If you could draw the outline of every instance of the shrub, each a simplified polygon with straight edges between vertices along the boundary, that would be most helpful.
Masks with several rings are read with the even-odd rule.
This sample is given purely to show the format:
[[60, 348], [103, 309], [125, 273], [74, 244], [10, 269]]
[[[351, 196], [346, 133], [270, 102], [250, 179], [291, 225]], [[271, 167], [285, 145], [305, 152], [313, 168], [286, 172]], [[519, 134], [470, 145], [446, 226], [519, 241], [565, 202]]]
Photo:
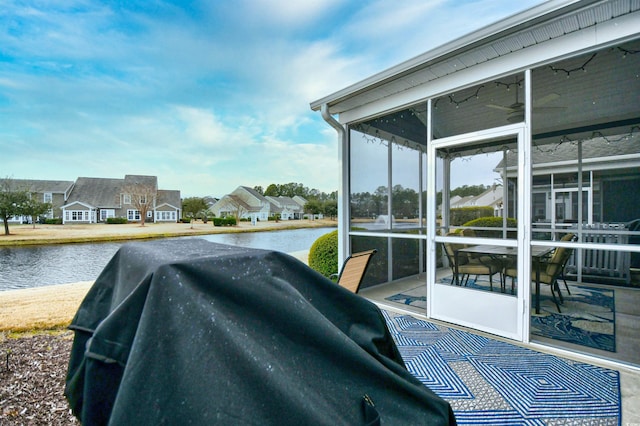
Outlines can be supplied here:
[[214, 226], [233, 226], [237, 224], [235, 217], [230, 217], [218, 218], [216, 217], [212, 219], [212, 221]]
[[111, 217], [106, 219], [106, 223], [109, 224], [127, 224], [128, 222], [129, 221], [125, 218], [119, 217]]
[[[503, 224], [503, 218], [491, 216], [489, 217], [483, 217], [469, 221], [462, 225], [466, 227], [491, 227], [502, 228]], [[502, 238], [502, 229], [494, 231], [490, 230], [475, 230], [476, 235], [480, 237], [495, 238]], [[507, 218], [507, 228], [517, 228], [517, 221], [513, 218]], [[515, 238], [516, 235], [516, 231], [508, 231], [508, 238]]]
[[56, 225], [57, 224], [62, 224], [62, 218], [47, 218], [44, 220], [44, 224]]
[[330, 275], [338, 272], [338, 231], [336, 230], [319, 237], [313, 244], [310, 249], [308, 258], [310, 267], [326, 277], [330, 277]]
[[482, 206], [478, 207], [472, 207], [452, 208], [450, 212], [450, 224], [454, 226], [458, 226], [475, 219], [486, 217], [493, 217], [494, 208], [487, 206]]

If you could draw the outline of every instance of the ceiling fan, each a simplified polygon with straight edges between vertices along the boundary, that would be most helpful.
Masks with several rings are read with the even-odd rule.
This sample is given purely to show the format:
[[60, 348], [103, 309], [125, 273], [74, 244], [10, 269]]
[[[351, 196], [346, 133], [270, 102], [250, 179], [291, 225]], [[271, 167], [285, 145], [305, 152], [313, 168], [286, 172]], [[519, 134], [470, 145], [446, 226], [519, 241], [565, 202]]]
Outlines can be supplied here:
[[[518, 100], [518, 92], [516, 89], [516, 98], [514, 103], [508, 106], [493, 104], [488, 104], [485, 106], [492, 108], [508, 112], [507, 121], [510, 122], [518, 122], [523, 120], [524, 116], [524, 104]], [[556, 93], [551, 93], [538, 99], [533, 102], [533, 113], [543, 113], [561, 111], [567, 108], [562, 106], [556, 107], [544, 107], [544, 105], [561, 97]]]

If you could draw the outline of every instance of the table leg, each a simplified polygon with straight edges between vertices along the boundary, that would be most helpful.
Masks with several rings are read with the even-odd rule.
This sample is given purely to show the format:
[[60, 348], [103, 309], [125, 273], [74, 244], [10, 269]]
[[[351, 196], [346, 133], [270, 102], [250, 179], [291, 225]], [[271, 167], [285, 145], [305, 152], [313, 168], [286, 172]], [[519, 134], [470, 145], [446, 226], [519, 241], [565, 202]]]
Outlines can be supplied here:
[[535, 313], [538, 314], [540, 313], [540, 266], [541, 262], [538, 260], [536, 263], [536, 276], [535, 297]]
[[454, 254], [454, 261], [455, 265], [454, 265], [455, 285], [458, 286], [460, 285], [459, 280], [458, 260], [458, 251], [455, 251]]

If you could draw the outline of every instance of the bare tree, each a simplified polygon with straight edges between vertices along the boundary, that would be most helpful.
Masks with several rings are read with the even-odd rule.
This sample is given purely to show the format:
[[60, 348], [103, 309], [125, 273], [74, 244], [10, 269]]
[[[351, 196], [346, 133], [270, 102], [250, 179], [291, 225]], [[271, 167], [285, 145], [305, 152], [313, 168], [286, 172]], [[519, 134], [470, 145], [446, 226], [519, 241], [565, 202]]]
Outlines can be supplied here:
[[225, 205], [229, 211], [233, 212], [233, 214], [236, 219], [236, 224], [240, 223], [240, 218], [246, 213], [248, 212], [246, 205], [240, 198], [234, 195], [228, 195], [224, 197]]
[[155, 199], [157, 191], [155, 186], [153, 185], [142, 183], [133, 183], [124, 186], [122, 190], [124, 195], [130, 197], [130, 204], [140, 213], [140, 225], [145, 227], [145, 223], [148, 212], [152, 210], [155, 204]]

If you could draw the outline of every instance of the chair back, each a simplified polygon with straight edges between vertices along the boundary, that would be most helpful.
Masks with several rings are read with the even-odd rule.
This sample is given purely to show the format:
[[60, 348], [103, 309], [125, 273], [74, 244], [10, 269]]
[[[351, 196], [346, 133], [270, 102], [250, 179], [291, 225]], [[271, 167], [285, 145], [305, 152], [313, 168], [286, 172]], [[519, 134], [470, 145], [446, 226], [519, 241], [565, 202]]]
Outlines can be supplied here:
[[338, 280], [338, 284], [343, 287], [346, 288], [354, 293], [357, 293], [362, 282], [366, 271], [372, 257], [378, 250], [373, 249], [371, 250], [365, 251], [353, 254], [346, 259], [342, 267]]
[[[446, 242], [448, 243], [444, 243], [444, 247], [447, 258], [451, 267], [455, 269], [455, 261], [456, 257], [455, 253], [459, 250], [466, 247], [466, 245], [458, 243], [450, 243]], [[468, 263], [468, 257], [463, 255], [458, 255], [458, 261], [459, 265], [463, 265]], [[453, 236], [460, 237], [461, 235], [457, 233], [449, 233], [445, 236]]]
[[[564, 247], [558, 247], [555, 251], [547, 266], [546, 273], [551, 277], [556, 277], [562, 272], [573, 252], [573, 249]], [[562, 237], [561, 241], [570, 241], [574, 238], [574, 234], [569, 233]]]

